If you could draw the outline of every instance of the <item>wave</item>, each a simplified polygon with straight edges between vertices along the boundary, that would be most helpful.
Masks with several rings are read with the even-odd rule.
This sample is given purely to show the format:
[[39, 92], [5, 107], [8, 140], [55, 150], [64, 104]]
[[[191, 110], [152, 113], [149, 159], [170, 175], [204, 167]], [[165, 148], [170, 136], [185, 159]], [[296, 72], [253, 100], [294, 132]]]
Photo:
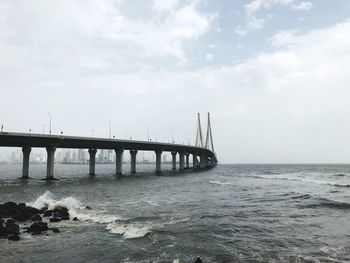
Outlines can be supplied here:
[[303, 194], [305, 195], [301, 195], [290, 197], [293, 199], [307, 199], [312, 198], [312, 196], [308, 194]]
[[317, 202], [305, 205], [302, 206], [305, 208], [325, 208], [342, 209], [350, 209], [350, 203], [340, 202], [324, 198], [320, 198]]
[[109, 223], [106, 228], [111, 233], [122, 235], [125, 238], [138, 238], [143, 237], [151, 233], [151, 232], [150, 228], [140, 225], [129, 225], [121, 224], [120, 222], [116, 221], [117, 222]]
[[[82, 202], [72, 197], [63, 198], [59, 200], [55, 200], [54, 195], [50, 191], [46, 191], [45, 193], [40, 196], [33, 202], [27, 204], [38, 209], [46, 208], [49, 209], [61, 208], [63, 207], [68, 209], [71, 218], [77, 217], [81, 221], [90, 221], [94, 223], [107, 224], [106, 229], [113, 233], [121, 234], [126, 238], [135, 238], [144, 236], [151, 231], [148, 228], [126, 223], [131, 219], [126, 219], [116, 215], [107, 214], [100, 211], [95, 211], [88, 207], [84, 206]], [[123, 225], [120, 225], [122, 221]]]
[[343, 177], [347, 175], [345, 174], [338, 173], [340, 174], [335, 174], [332, 176]]
[[234, 185], [232, 183], [226, 182], [214, 181], [210, 180], [209, 183], [213, 184], [222, 185]]
[[[267, 176], [261, 176], [255, 175], [257, 176], [249, 176], [249, 177], [261, 179], [270, 180], [278, 180], [297, 181], [301, 182], [312, 183], [322, 185], [327, 185], [331, 186], [340, 187], [350, 188], [350, 184], [344, 183], [337, 183], [321, 180], [307, 178], [289, 177], [285, 177]], [[338, 176], [342, 176], [344, 175], [340, 175]]]
[[350, 184], [346, 184], [332, 183], [326, 183], [329, 185], [338, 187], [342, 187], [349, 188], [350, 186]]

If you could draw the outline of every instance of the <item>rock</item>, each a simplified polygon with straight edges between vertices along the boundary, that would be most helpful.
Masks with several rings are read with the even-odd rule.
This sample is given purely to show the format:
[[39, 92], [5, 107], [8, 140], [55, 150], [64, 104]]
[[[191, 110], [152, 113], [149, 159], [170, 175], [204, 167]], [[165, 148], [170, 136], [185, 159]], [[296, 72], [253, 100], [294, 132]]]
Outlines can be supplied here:
[[69, 220], [70, 219], [69, 215], [62, 215], [60, 216], [61, 220]]
[[53, 212], [52, 210], [48, 210], [44, 212], [43, 217], [48, 217], [52, 216]]
[[5, 217], [10, 217], [14, 214], [16, 213], [17, 208], [17, 204], [13, 202], [7, 202], [3, 204], [0, 204], [0, 216]]
[[14, 202], [7, 202], [3, 204], [3, 208], [4, 207], [8, 209], [16, 209], [17, 208], [17, 204]]
[[9, 223], [11, 224], [6, 224], [5, 229], [7, 234], [17, 234], [18, 236], [19, 232], [19, 227], [18, 225], [14, 223]]
[[89, 210], [93, 210], [92, 209], [90, 206], [86, 206], [85, 209]]
[[70, 216], [67, 208], [57, 208], [53, 210], [54, 213], [54, 217], [57, 217], [61, 219], [62, 220], [69, 220], [70, 218]]
[[4, 237], [7, 236], [7, 233], [5, 228], [1, 223], [0, 226], [0, 237]]
[[196, 260], [194, 263], [203, 263], [203, 262], [198, 256]]
[[50, 229], [54, 232], [52, 233], [60, 233], [60, 230], [57, 228], [52, 228]]
[[47, 231], [48, 229], [47, 223], [43, 222], [35, 222], [29, 227], [28, 232], [30, 232], [34, 234], [39, 234], [43, 232], [43, 231]]
[[41, 208], [39, 214], [43, 214], [44, 212], [48, 210], [48, 207], [43, 207], [45, 208]]
[[75, 217], [71, 220], [76, 221], [78, 221], [78, 219], [79, 218]]
[[15, 220], [11, 219], [7, 219], [6, 224], [5, 222], [6, 226], [8, 224], [14, 224], [15, 222]]
[[17, 234], [12, 234], [8, 236], [8, 240], [13, 241], [19, 241], [20, 239], [19, 235]]
[[31, 219], [31, 221], [42, 221], [42, 217], [38, 214], [36, 215], [34, 215]]
[[17, 220], [18, 221], [25, 221], [30, 220], [32, 216], [28, 211], [24, 210], [18, 210], [16, 214], [12, 216], [14, 217], [13, 218]]
[[60, 222], [61, 220], [61, 219], [57, 217], [53, 217], [48, 220], [51, 222]]
[[25, 209], [26, 208], [26, 204], [24, 203], [19, 203], [17, 207], [19, 208], [17, 209]]
[[41, 211], [33, 207], [27, 206], [23, 203], [20, 203], [17, 208], [15, 215], [12, 217], [18, 221], [25, 221], [29, 220], [34, 216], [40, 212]]

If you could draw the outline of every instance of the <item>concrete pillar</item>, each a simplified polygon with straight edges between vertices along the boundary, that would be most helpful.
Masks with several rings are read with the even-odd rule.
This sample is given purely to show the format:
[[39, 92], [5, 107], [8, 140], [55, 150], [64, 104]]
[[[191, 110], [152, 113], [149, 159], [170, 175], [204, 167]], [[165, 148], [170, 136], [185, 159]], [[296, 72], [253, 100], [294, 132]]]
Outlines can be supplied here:
[[122, 164], [123, 154], [124, 150], [122, 149], [115, 149], [116, 157], [116, 174], [118, 175], [122, 175]]
[[47, 154], [47, 180], [51, 180], [54, 179], [54, 157], [56, 148], [51, 146], [47, 147], [46, 146]]
[[200, 157], [200, 168], [206, 168], [207, 164], [207, 155], [204, 153], [202, 153]]
[[188, 153], [185, 154], [186, 158], [186, 163], [185, 168], [188, 169], [189, 169], [189, 161], [190, 157], [189, 159], [190, 154]]
[[195, 154], [193, 154], [193, 169], [197, 169], [198, 168], [198, 164], [197, 155]]
[[172, 169], [175, 170], [176, 170], [176, 156], [177, 152], [171, 152], [172, 158]]
[[136, 158], [137, 150], [130, 150], [131, 158], [131, 174], [135, 174], [136, 172]]
[[156, 152], [155, 150], [156, 156], [156, 173], [159, 174], [161, 173], [161, 158], [162, 152], [161, 150], [157, 150]]
[[23, 155], [23, 159], [22, 174], [22, 178], [28, 178], [29, 176], [29, 161], [30, 157], [31, 147], [23, 147], [22, 149]]
[[184, 157], [185, 153], [183, 152], [179, 152], [179, 170], [184, 170]]
[[95, 161], [96, 157], [97, 149], [90, 149], [88, 150], [89, 154], [89, 175], [95, 175]]

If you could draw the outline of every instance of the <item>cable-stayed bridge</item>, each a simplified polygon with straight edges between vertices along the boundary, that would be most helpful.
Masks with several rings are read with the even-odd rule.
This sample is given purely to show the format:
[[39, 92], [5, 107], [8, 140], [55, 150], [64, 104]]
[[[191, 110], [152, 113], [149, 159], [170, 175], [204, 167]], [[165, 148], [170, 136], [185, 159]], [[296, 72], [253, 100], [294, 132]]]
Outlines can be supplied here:
[[0, 147], [21, 147], [23, 155], [22, 178], [29, 178], [29, 165], [30, 155], [32, 148], [46, 148], [47, 154], [47, 172], [46, 179], [50, 180], [54, 178], [55, 152], [57, 148], [88, 149], [89, 155], [89, 175], [95, 175], [95, 165], [96, 154], [98, 149], [107, 149], [115, 151], [115, 161], [116, 167], [115, 174], [122, 175], [123, 156], [127, 150], [130, 154], [131, 165], [130, 170], [131, 174], [136, 174], [136, 157], [138, 151], [151, 151], [155, 152], [156, 160], [156, 173], [161, 174], [162, 170], [161, 166], [162, 152], [170, 152], [172, 156], [172, 169], [176, 171], [177, 157], [178, 155], [179, 170], [190, 169], [205, 169], [215, 167], [217, 163], [217, 159], [214, 151], [212, 134], [210, 122], [210, 116], [208, 112], [207, 133], [205, 143], [203, 142], [202, 131], [199, 112], [198, 118], [196, 142], [194, 146], [188, 145], [147, 141], [127, 140], [99, 138], [73, 136], [36, 134], [26, 133], [4, 132], [0, 132]]

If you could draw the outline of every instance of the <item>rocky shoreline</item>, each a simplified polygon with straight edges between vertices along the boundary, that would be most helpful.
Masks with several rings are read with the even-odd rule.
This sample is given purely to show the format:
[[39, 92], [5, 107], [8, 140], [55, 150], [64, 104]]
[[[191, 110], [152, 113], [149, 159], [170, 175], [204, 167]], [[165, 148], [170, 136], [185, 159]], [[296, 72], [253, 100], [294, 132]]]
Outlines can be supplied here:
[[[52, 210], [48, 210], [48, 207], [46, 207], [39, 209], [29, 206], [24, 203], [7, 202], [0, 205], [0, 238], [6, 238], [12, 241], [19, 241], [21, 233], [25, 232], [29, 233], [33, 235], [39, 235], [43, 233], [50, 231], [54, 233], [60, 233], [60, 230], [57, 228], [53, 228], [49, 227], [49, 222], [58, 222], [62, 220], [70, 220], [70, 215], [66, 207], [57, 207]], [[20, 227], [20, 223], [27, 223], [32, 222], [29, 227]], [[78, 220], [76, 217], [71, 220], [76, 221]]]
[[[55, 207], [54, 209], [50, 210], [46, 207], [39, 209], [29, 206], [24, 203], [7, 202], [0, 205], [0, 238], [6, 238], [11, 241], [20, 241], [20, 233], [28, 233], [32, 235], [39, 235], [50, 231], [53, 233], [60, 233], [60, 229], [53, 227], [49, 227], [49, 223], [58, 222], [63, 220], [67, 220], [78, 221], [78, 217], [71, 218], [71, 217], [67, 208], [62, 206]], [[199, 257], [193, 263], [202, 263], [202, 261]], [[29, 222], [30, 226], [25, 226], [19, 227], [24, 224], [28, 225]], [[87, 206], [86, 209], [92, 209]]]

